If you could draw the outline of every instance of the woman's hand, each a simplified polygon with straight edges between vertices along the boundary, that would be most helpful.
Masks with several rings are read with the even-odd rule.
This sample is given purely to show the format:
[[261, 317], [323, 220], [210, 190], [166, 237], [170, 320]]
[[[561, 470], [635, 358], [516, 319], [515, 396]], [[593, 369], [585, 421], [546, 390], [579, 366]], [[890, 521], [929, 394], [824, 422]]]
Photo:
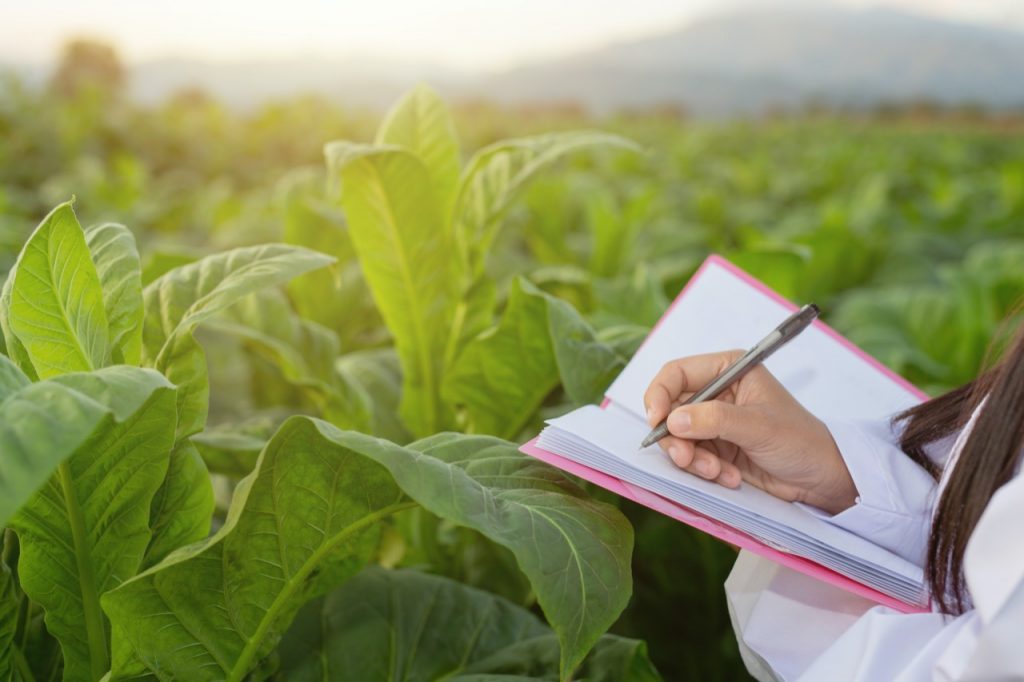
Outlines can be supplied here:
[[762, 364], [754, 368], [715, 400], [683, 407], [678, 406], [723, 371], [741, 355], [741, 350], [683, 358], [666, 364], [653, 380], [645, 395], [648, 422], [653, 427], [665, 417], [671, 435], [658, 442], [676, 465], [691, 473], [735, 489], [743, 480], [787, 501], [802, 501], [836, 514], [854, 504], [857, 492], [849, 472], [827, 427], [799, 404]]

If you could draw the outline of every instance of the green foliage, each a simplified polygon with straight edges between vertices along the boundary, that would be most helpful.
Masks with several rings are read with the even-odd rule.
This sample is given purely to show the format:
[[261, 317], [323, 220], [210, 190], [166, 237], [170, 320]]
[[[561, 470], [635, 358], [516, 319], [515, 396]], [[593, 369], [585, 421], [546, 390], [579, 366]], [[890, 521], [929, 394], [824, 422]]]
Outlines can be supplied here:
[[142, 326], [144, 310], [142, 303], [141, 266], [134, 238], [125, 226], [112, 223], [106, 223], [91, 227], [85, 231], [86, 241], [101, 284], [104, 308], [109, 327], [111, 359], [114, 364], [138, 365], [141, 356]]
[[512, 550], [531, 582], [561, 644], [561, 677], [566, 679], [626, 604], [629, 593], [630, 527], [614, 508], [588, 500], [565, 476], [517, 452], [513, 444], [490, 438], [443, 434], [405, 448], [353, 432], [341, 432], [325, 422], [299, 417], [287, 421], [263, 450], [252, 474], [237, 487], [225, 524], [212, 538], [176, 553], [103, 597], [112, 624], [114, 656], [113, 680], [152, 672], [191, 679], [242, 679], [275, 646], [302, 604], [348, 578], [368, 562], [380, 539], [380, 521], [417, 503], [438, 515], [474, 529]]
[[0, 562], [0, 680], [8, 680], [12, 679], [15, 667], [13, 643], [16, 635], [17, 615], [19, 604], [17, 589], [12, 573], [6, 564]]
[[452, 403], [465, 406], [467, 430], [509, 438], [516, 436], [536, 412], [545, 398], [561, 383], [570, 399], [579, 404], [599, 402], [603, 391], [624, 365], [625, 358], [595, 338], [594, 332], [571, 306], [562, 300], [543, 293], [527, 282], [520, 279], [512, 284], [507, 307], [499, 325], [471, 340], [444, 378], [443, 396]]
[[[503, 219], [515, 199], [539, 172], [572, 152], [596, 146], [636, 149], [635, 145], [618, 136], [590, 131], [551, 134], [499, 142], [478, 152], [460, 173], [458, 146], [454, 126], [446, 106], [435, 93], [421, 86], [402, 99], [384, 119], [373, 145], [333, 141], [324, 148], [331, 180], [338, 189], [352, 242], [375, 301], [394, 340], [404, 375], [400, 415], [413, 436], [424, 436], [455, 425], [455, 411], [441, 389], [447, 375], [470, 340], [491, 325], [494, 305], [494, 280], [483, 271]], [[469, 405], [471, 429], [475, 419], [471, 412], [494, 411], [494, 405]], [[534, 397], [523, 408], [532, 412], [538, 398]], [[484, 419], [479, 426], [485, 429], [494, 422]]]
[[[553, 632], [532, 613], [506, 600], [449, 579], [408, 570], [366, 569], [334, 592], [305, 606], [284, 639], [280, 679], [305, 680], [339, 679], [428, 681], [440, 679], [461, 680], [477, 679], [485, 675], [519, 675], [533, 679], [558, 680], [558, 642]], [[605, 635], [577, 672], [577, 679], [613, 682], [641, 682], [659, 680], [641, 642]]]
[[333, 142], [327, 149], [328, 160], [343, 185], [342, 202], [349, 220], [349, 229], [368, 282], [383, 317], [396, 341], [396, 348], [402, 361], [404, 382], [402, 408], [403, 419], [414, 434], [425, 435], [442, 428], [451, 421], [438, 395], [448, 334], [447, 320], [451, 318], [457, 283], [450, 236], [443, 223], [443, 207], [434, 188], [430, 171], [413, 152], [397, 148], [362, 146]]
[[105, 366], [110, 358], [109, 334], [101, 285], [84, 235], [69, 202], [56, 207], [42, 222], [27, 242], [0, 295], [0, 316], [6, 343], [12, 357], [29, 377], [44, 379], [68, 372], [93, 370]]
[[[463, 680], [557, 679], [578, 662], [573, 680], [658, 679], [643, 650], [668, 679], [732, 680], [744, 675], [719, 589], [733, 557], [729, 547], [597, 489], [592, 494], [620, 505], [637, 533], [630, 594], [628, 528], [619, 514], [585, 497], [569, 480], [491, 438], [434, 434], [448, 429], [520, 439], [573, 404], [594, 402], [707, 253], [720, 252], [791, 298], [818, 302], [831, 325], [933, 394], [975, 377], [994, 337], [996, 354], [1020, 318], [1009, 316], [1023, 289], [1024, 150], [1018, 122], [914, 121], [783, 120], [711, 124], [643, 114], [603, 118], [613, 134], [591, 132], [575, 112], [447, 106], [425, 86], [404, 97], [381, 123], [310, 96], [235, 114], [205, 93], [189, 90], [157, 106], [138, 108], [92, 78], [111, 64], [101, 50], [57, 93], [0, 80], [0, 279], [0, 413], [0, 519], [6, 527], [0, 571], [0, 678], [89, 679], [105, 665], [131, 673], [149, 655], [186, 670], [193, 654], [220, 657], [202, 676], [241, 666], [255, 679], [339, 674], [338, 663], [367, 662], [367, 676], [431, 677], [439, 665]], [[286, 540], [303, 543], [310, 527], [290, 531], [323, 503], [311, 494], [330, 484], [341, 499], [367, 501], [359, 477], [310, 475], [330, 465], [339, 456], [413, 506], [368, 524], [355, 543], [330, 552], [269, 612], [268, 595], [285, 595], [266, 562], [228, 563], [220, 594], [199, 589], [220, 569], [207, 559], [227, 549], [277, 562], [261, 524], [280, 519]], [[227, 607], [241, 620], [193, 640], [176, 625], [149, 636], [126, 615], [157, 605], [119, 598], [147, 584], [189, 604], [182, 613], [217, 620]], [[123, 456], [146, 461], [145, 472], [120, 480], [108, 516], [92, 517], [113, 488], [80, 468], [118, 428], [161, 441], [145, 453], [125, 440]], [[470, 633], [487, 604], [537, 634], [519, 643], [488, 635], [502, 624], [485, 621], [489, 650], [432, 646], [432, 632]], [[116, 603], [116, 628], [84, 598], [82, 577], [91, 571], [99, 600]], [[140, 405], [166, 404], [169, 390], [178, 395], [159, 421], [117, 420]], [[132, 375], [160, 383], [149, 403], [128, 383], [108, 391], [110, 377]], [[51, 567], [28, 530], [46, 521], [46, 551], [68, 554]], [[268, 490], [287, 491], [288, 505], [258, 518]], [[39, 589], [44, 578], [69, 591], [67, 612]], [[530, 547], [525, 518], [534, 518], [550, 558]], [[74, 193], [79, 214], [107, 221], [83, 231], [66, 198]], [[311, 440], [294, 450], [280, 441], [298, 425]], [[567, 565], [584, 565], [572, 585], [552, 580]], [[82, 522], [76, 532], [69, 511], [65, 490], [74, 491]], [[444, 597], [433, 603], [408, 598], [421, 590]], [[282, 446], [268, 469], [267, 442]], [[306, 412], [331, 423], [291, 420]], [[46, 519], [30, 516], [49, 498]], [[372, 636], [385, 628], [404, 642]]]
[[[252, 474], [235, 492], [225, 525], [210, 539], [177, 553], [104, 597], [104, 606], [112, 621], [114, 664], [112, 679], [123, 679], [148, 671], [190, 680], [240, 680], [273, 648], [300, 606], [358, 571], [370, 557], [379, 533], [379, 520], [408, 505], [386, 470], [354, 450], [322, 437], [315, 422], [299, 418], [286, 423], [265, 448]], [[190, 656], [177, 655], [186, 648]]]
[[142, 363], [161, 371], [178, 387], [178, 435], [184, 437], [200, 431], [205, 423], [209, 390], [204, 353], [192, 334], [196, 326], [258, 289], [281, 284], [298, 275], [332, 262], [329, 257], [302, 248], [283, 245], [266, 245], [236, 249], [175, 268], [149, 284], [142, 293], [147, 313], [143, 330]]
[[92, 373], [63, 375], [60, 382], [94, 399], [109, 411], [93, 435], [78, 447], [58, 468], [57, 474], [23, 506], [10, 523], [22, 543], [18, 566], [21, 585], [27, 596], [46, 610], [46, 629], [61, 642], [65, 675], [72, 679], [99, 678], [108, 670], [106, 628], [98, 598], [137, 571], [150, 538], [149, 509], [153, 496], [164, 480], [175, 428], [173, 387], [157, 372], [118, 366]]

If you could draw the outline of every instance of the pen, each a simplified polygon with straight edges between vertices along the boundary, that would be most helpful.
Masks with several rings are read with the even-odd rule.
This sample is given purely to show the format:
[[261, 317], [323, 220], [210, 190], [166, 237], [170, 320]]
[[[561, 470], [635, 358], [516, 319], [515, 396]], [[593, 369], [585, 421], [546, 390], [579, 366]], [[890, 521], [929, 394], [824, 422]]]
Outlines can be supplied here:
[[[691, 396], [683, 405], [694, 404], [714, 399], [748, 372], [806, 329], [821, 312], [814, 303], [806, 305], [789, 317], [752, 348], [734, 362], [712, 381]], [[663, 419], [642, 441], [641, 449], [647, 447], [669, 435], [667, 419]]]

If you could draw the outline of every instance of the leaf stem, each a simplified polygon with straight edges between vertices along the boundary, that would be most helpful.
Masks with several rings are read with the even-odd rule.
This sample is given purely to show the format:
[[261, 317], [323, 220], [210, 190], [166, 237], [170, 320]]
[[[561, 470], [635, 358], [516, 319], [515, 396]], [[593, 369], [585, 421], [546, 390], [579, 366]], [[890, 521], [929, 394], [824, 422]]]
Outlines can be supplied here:
[[92, 560], [83, 513], [79, 504], [68, 464], [64, 462], [58, 466], [58, 474], [63, 489], [69, 522], [71, 527], [82, 598], [92, 679], [98, 680], [108, 671], [109, 663], [104, 618], [100, 607], [99, 596], [92, 564]]
[[309, 574], [326, 555], [343, 541], [386, 517], [401, 511], [418, 506], [417, 502], [409, 500], [392, 504], [362, 518], [343, 529], [322, 545], [306, 560], [295, 574], [290, 578], [262, 617], [256, 630], [250, 638], [226, 678], [228, 682], [240, 682], [248, 672], [262, 643], [274, 621], [292, 596]]

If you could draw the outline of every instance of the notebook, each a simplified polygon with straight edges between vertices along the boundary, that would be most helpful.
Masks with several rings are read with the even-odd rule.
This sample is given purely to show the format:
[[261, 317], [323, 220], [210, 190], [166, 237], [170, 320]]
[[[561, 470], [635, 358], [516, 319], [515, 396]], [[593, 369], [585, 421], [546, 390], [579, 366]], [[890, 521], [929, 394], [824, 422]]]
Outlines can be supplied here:
[[[745, 483], [738, 489], [728, 489], [678, 469], [656, 445], [638, 452], [638, 445], [648, 431], [642, 398], [651, 380], [664, 363], [683, 356], [752, 346], [798, 307], [721, 257], [711, 256], [703, 263], [608, 390], [602, 406], [588, 405], [549, 421], [540, 435], [522, 446], [521, 451], [741, 548], [903, 612], [925, 611], [927, 602], [922, 570], [901, 557], [820, 518], [822, 511], [783, 501]], [[923, 393], [887, 369], [819, 320], [772, 356], [764, 364], [804, 406], [819, 417], [884, 419], [925, 399]]]

